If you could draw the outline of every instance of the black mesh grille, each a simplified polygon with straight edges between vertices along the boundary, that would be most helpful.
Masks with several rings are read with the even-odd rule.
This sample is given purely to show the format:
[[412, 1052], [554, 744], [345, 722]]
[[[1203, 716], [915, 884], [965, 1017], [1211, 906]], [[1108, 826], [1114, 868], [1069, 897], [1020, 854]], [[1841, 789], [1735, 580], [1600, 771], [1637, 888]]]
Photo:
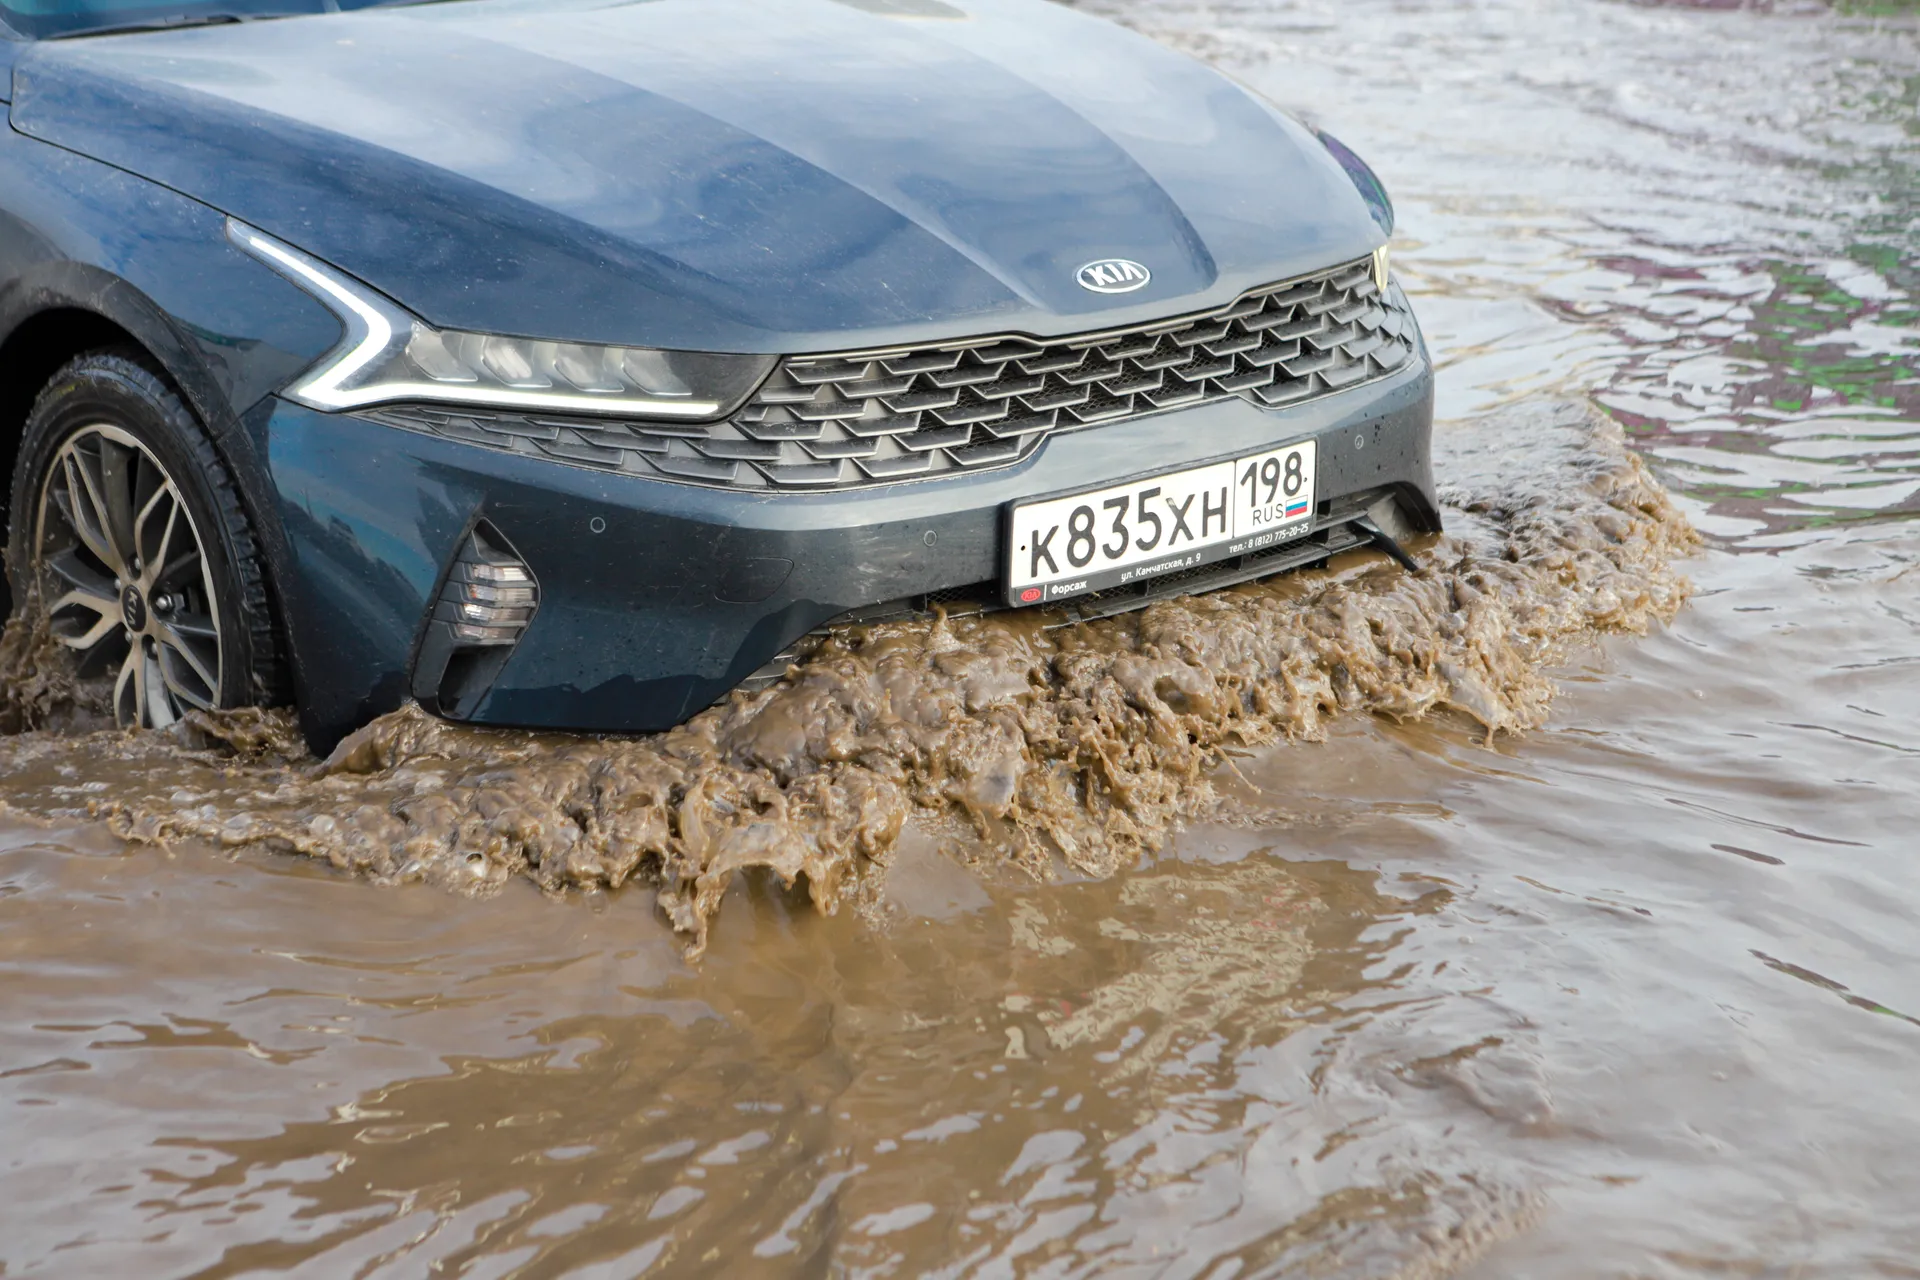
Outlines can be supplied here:
[[477, 413], [395, 406], [370, 415], [396, 425], [580, 465], [732, 488], [802, 490], [854, 488], [1009, 464], [1031, 452], [1047, 435], [1233, 397], [1276, 409], [1356, 385], [1401, 367], [1412, 355], [1414, 328], [1402, 298], [1379, 293], [1369, 259], [1249, 294], [1214, 312], [1127, 331], [1042, 342], [1014, 337], [846, 355], [790, 357], [729, 421], [711, 423], [668, 423]]

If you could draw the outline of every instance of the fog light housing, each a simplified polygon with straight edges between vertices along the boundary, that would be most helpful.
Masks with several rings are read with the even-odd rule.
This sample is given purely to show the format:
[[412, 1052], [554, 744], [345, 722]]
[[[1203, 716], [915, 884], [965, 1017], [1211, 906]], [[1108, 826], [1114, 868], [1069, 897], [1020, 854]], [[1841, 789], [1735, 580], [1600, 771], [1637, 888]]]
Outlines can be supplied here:
[[414, 696], [426, 707], [450, 718], [465, 719], [478, 707], [538, 611], [540, 590], [532, 570], [493, 525], [483, 520], [471, 531], [448, 570], [423, 637], [413, 679]]

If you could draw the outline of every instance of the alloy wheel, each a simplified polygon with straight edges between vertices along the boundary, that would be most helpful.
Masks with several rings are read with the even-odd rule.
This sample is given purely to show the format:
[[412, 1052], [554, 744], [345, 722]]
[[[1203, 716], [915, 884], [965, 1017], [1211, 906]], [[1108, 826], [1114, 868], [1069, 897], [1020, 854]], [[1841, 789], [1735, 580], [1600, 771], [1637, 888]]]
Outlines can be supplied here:
[[34, 553], [54, 638], [73, 651], [82, 680], [112, 675], [112, 704], [121, 725], [166, 728], [191, 709], [211, 710], [219, 704], [224, 659], [215, 581], [200, 532], [177, 483], [153, 452], [133, 434], [109, 424], [91, 424], [75, 430], [57, 449], [42, 482]]

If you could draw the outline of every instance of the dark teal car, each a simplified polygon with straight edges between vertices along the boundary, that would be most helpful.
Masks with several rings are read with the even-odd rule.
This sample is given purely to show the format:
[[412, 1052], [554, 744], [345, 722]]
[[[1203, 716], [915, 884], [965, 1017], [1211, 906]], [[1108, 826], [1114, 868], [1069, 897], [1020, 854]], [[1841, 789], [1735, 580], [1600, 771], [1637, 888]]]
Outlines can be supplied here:
[[826, 624], [930, 609], [1040, 607], [1064, 622], [1260, 576], [1439, 526], [1430, 473], [1431, 363], [1387, 258], [1391, 205], [1362, 161], [1225, 78], [1131, 33], [1040, 0], [470, 0], [344, 8], [328, 0], [0, 0], [0, 441], [9, 495], [11, 609], [38, 609], [122, 722], [164, 726], [189, 709], [292, 701], [317, 748], [410, 698], [455, 720], [596, 731], [657, 731], [780, 669], [784, 654]]

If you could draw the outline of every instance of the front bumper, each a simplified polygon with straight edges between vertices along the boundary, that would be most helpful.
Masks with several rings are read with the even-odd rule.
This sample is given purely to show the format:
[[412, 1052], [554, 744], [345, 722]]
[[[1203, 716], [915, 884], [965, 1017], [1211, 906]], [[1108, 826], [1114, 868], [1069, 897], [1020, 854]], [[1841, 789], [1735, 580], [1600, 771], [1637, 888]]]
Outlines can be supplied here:
[[531, 459], [276, 400], [259, 428], [284, 531], [285, 561], [276, 573], [299, 687], [303, 728], [317, 750], [407, 699], [424, 628], [449, 565], [479, 519], [503, 533], [540, 582], [540, 611], [468, 718], [475, 723], [599, 732], [657, 732], [710, 705], [810, 630], [855, 609], [990, 582], [1001, 574], [1001, 513], [1006, 502], [1036, 494], [1100, 485], [1314, 436], [1319, 443], [1319, 526], [1352, 517], [1358, 500], [1389, 493], [1416, 529], [1440, 526], [1431, 470], [1432, 370], [1423, 349], [1406, 367], [1378, 381], [1275, 412], [1234, 399], [1052, 436], [1032, 457], [1002, 469], [854, 491], [774, 494], [696, 487]]

